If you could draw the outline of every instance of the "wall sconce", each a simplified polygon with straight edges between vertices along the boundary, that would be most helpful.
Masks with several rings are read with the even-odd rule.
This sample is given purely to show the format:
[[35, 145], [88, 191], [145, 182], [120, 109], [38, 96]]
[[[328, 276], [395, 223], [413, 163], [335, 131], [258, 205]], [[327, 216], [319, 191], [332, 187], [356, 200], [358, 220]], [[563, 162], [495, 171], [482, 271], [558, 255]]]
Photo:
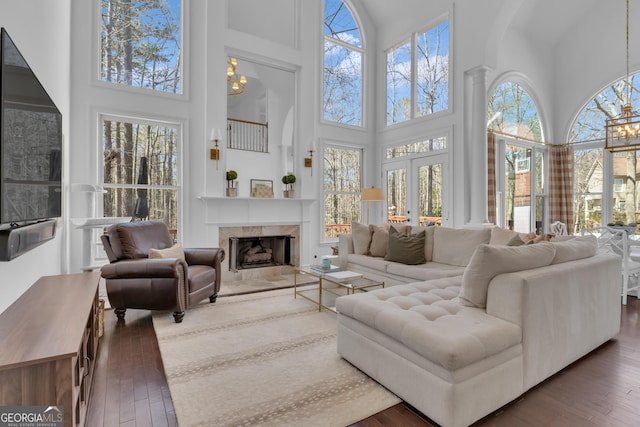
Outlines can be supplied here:
[[304, 160], [304, 167], [309, 168], [311, 168], [311, 177], [312, 175], [313, 170], [312, 167], [312, 159], [314, 151], [312, 146], [308, 151], [309, 151], [309, 157], [305, 157]]
[[211, 141], [214, 143], [215, 147], [210, 149], [210, 159], [216, 161], [216, 170], [218, 170], [218, 162], [220, 159], [219, 141], [221, 140], [221, 134], [220, 130], [216, 128], [212, 128], [211, 133]]

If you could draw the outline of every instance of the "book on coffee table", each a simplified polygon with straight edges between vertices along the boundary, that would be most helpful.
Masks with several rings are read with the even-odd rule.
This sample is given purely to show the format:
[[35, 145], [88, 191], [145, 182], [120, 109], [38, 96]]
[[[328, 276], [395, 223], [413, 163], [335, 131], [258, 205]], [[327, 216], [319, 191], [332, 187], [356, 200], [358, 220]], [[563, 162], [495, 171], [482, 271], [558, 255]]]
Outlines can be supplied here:
[[346, 270], [344, 271], [340, 271], [336, 272], [328, 273], [324, 276], [327, 278], [341, 283], [347, 281], [362, 277], [364, 276], [360, 273]]
[[337, 266], [331, 264], [330, 267], [326, 268], [321, 265], [322, 264], [316, 264], [318, 265], [313, 265], [309, 267], [315, 272], [323, 274], [341, 271], [341, 268]]

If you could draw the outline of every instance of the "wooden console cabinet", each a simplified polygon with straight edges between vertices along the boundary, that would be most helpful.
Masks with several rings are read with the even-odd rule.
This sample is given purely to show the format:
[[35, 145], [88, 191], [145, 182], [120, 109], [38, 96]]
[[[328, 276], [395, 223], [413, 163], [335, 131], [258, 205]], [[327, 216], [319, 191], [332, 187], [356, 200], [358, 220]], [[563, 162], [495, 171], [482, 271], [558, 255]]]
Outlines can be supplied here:
[[[42, 277], [0, 315], [0, 405], [33, 406], [64, 406], [64, 426], [85, 426], [86, 415], [98, 346], [98, 293], [99, 271], [76, 274]], [[6, 286], [11, 280], [3, 280]]]

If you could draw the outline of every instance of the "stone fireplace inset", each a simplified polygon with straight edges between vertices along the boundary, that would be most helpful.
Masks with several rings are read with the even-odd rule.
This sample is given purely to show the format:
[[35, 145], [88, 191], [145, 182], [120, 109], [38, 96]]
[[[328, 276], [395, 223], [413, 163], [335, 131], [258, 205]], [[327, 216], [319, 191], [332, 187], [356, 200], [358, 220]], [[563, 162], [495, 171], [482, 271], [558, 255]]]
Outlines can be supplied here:
[[238, 270], [276, 266], [291, 265], [291, 258], [292, 236], [288, 235], [281, 235], [277, 236], [261, 236], [233, 237], [229, 238], [229, 270], [236, 273]]
[[293, 274], [294, 266], [298, 265], [300, 256], [299, 249], [300, 225], [268, 225], [262, 226], [249, 225], [245, 226], [219, 227], [218, 239], [220, 248], [224, 249], [229, 261], [227, 269], [223, 269], [223, 280], [239, 280], [274, 277], [286, 274]]

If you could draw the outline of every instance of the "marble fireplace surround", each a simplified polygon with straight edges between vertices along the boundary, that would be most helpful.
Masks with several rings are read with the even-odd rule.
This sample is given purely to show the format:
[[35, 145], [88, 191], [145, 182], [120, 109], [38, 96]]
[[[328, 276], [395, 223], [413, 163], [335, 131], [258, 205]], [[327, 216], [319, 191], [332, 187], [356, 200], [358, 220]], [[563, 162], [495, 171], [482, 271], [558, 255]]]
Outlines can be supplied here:
[[223, 226], [219, 227], [218, 232], [219, 240], [218, 244], [220, 248], [224, 249], [227, 256], [224, 262], [224, 267], [222, 273], [222, 280], [241, 280], [261, 278], [274, 277], [286, 274], [293, 274], [293, 266], [271, 266], [267, 267], [246, 269], [235, 272], [229, 270], [229, 239], [235, 237], [250, 237], [273, 236], [289, 235], [293, 237], [291, 247], [291, 262], [294, 266], [299, 264], [300, 254], [299, 246], [300, 238], [300, 226], [295, 224], [283, 225], [267, 225]]

